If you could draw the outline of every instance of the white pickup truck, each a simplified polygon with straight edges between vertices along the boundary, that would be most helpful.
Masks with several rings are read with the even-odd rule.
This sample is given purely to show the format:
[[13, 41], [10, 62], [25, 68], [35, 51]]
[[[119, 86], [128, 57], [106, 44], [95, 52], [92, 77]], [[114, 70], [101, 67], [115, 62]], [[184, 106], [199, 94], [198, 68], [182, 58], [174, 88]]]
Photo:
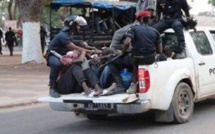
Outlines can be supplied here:
[[[135, 94], [118, 94], [93, 98], [86, 97], [80, 93], [65, 95], [59, 98], [54, 98], [47, 96], [48, 97], [39, 98], [38, 101], [43, 102], [48, 102], [53, 110], [66, 111], [74, 112], [76, 116], [82, 117], [86, 117], [90, 119], [97, 119], [104, 118], [112, 114], [137, 114], [146, 112], [150, 110], [155, 111], [155, 120], [162, 122], [169, 122], [184, 123], [190, 120], [192, 116], [194, 108], [194, 103], [200, 101], [213, 97], [215, 94], [215, 28], [205, 27], [197, 27], [196, 32], [194, 30], [184, 31], [185, 36], [187, 57], [184, 59], [177, 59], [158, 62], [148, 66], [142, 65], [138, 67], [138, 92]], [[165, 34], [163, 38], [163, 43], [176, 43], [177, 41], [174, 31], [170, 29], [165, 31]]]

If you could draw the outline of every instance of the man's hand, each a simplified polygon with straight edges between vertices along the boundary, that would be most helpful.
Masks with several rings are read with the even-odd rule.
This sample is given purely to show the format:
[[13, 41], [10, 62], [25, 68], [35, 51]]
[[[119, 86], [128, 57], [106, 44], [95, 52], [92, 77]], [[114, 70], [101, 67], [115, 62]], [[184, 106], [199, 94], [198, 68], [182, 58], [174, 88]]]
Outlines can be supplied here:
[[101, 58], [97, 56], [96, 56], [94, 57], [93, 57], [92, 61], [93, 63], [91, 64], [96, 64], [94, 65], [99, 66], [101, 61]]
[[95, 49], [94, 52], [95, 54], [99, 54], [103, 52], [102, 51], [98, 49]]
[[72, 60], [74, 60], [65, 56], [63, 56], [60, 60], [63, 65], [66, 66], [70, 66], [72, 64]]

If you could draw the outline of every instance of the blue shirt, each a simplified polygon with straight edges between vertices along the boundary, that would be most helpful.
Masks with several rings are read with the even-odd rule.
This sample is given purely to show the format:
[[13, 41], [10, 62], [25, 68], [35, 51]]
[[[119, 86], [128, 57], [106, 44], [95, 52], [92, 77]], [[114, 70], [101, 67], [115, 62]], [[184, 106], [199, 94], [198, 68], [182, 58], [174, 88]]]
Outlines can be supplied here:
[[127, 32], [126, 37], [130, 37], [132, 40], [132, 54], [138, 56], [142, 55], [151, 54], [157, 51], [157, 45], [161, 43], [160, 35], [158, 31], [151, 27], [143, 24], [144, 25], [139, 25], [131, 27], [129, 31]]
[[58, 33], [53, 39], [50, 43], [48, 47], [49, 52], [50, 50], [54, 50], [59, 53], [59, 54], [64, 55], [69, 51], [69, 48], [66, 46], [68, 45], [73, 41], [73, 37], [71, 36], [69, 36], [71, 35], [67, 32], [62, 31]]

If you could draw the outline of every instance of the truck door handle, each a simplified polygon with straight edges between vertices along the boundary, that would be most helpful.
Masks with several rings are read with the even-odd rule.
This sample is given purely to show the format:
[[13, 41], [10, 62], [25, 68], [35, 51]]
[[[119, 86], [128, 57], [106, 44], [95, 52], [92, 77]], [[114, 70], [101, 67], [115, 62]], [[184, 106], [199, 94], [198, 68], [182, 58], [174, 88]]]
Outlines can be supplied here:
[[199, 64], [200, 66], [205, 65], [205, 62], [200, 62]]

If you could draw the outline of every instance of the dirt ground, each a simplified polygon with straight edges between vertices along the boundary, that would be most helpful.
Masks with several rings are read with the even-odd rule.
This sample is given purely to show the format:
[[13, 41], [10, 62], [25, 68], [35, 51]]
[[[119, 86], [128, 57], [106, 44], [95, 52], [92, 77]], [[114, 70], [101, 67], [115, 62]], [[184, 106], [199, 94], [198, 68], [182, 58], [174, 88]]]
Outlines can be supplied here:
[[32, 73], [30, 74], [34, 73], [36, 76], [36, 74], [47, 73], [49, 71], [49, 67], [46, 66], [46, 63], [38, 64], [32, 63], [22, 64], [21, 61], [21, 55], [19, 54], [15, 54], [14, 56], [4, 55], [0, 55], [0, 70], [1, 74], [4, 73], [10, 73], [14, 72], [13, 73], [17, 72], [18, 73], [22, 73], [26, 74], [27, 73]]

